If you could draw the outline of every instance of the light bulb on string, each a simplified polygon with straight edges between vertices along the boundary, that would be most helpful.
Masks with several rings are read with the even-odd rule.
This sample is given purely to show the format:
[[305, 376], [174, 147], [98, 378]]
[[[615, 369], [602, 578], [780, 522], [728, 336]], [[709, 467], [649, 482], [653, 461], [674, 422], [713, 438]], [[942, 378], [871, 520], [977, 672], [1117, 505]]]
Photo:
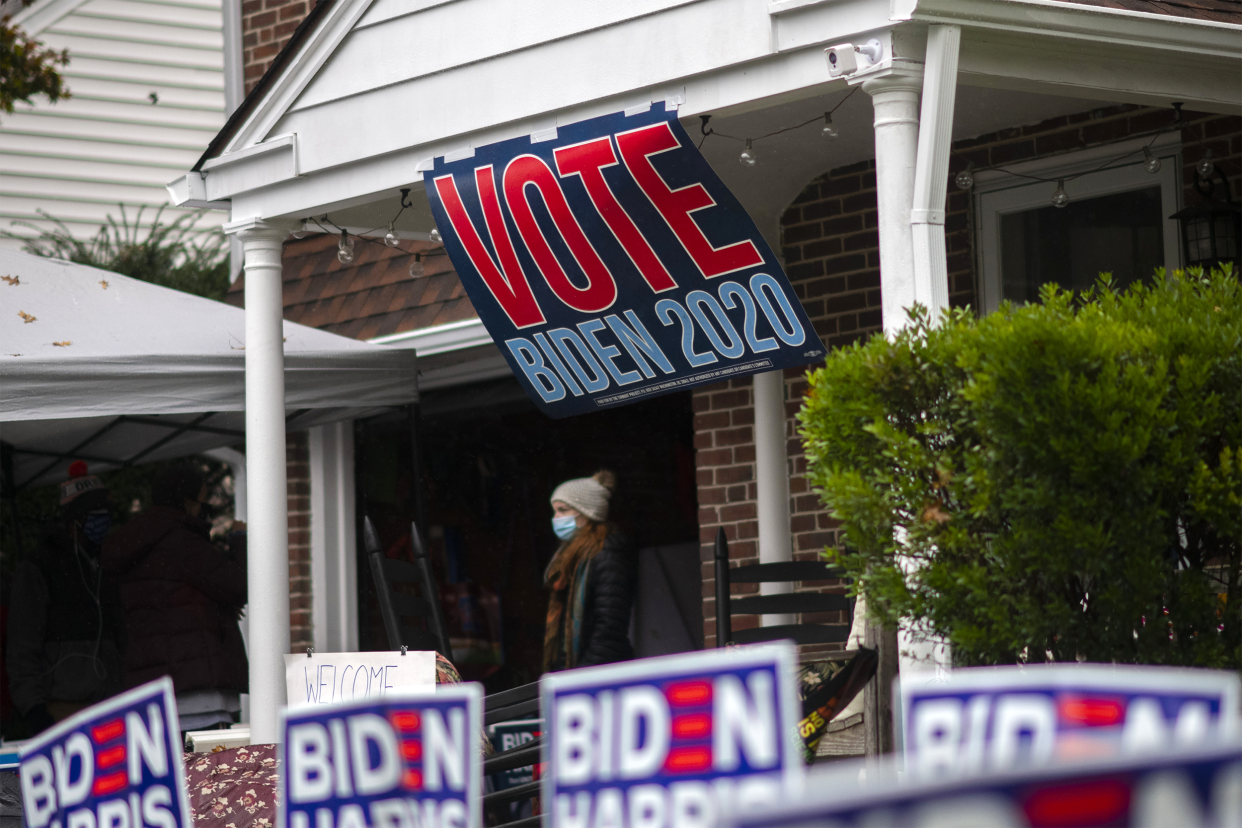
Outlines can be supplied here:
[[1149, 147], [1144, 147], [1143, 151], [1145, 159], [1144, 164], [1144, 169], [1150, 174], [1155, 174], [1159, 172], [1162, 166], [1161, 160], [1152, 154]]
[[739, 156], [739, 163], [746, 167], [753, 167], [757, 164], [757, 159], [755, 155], [752, 151], [752, 139], [747, 138], [745, 143], [745, 147]]
[[338, 260], [343, 264], [349, 264], [353, 262], [355, 257], [354, 250], [354, 242], [347, 232], [342, 231], [338, 247]]
[[385, 245], [391, 248], [395, 248], [399, 246], [400, 240], [395, 233], [394, 226], [391, 221], [388, 226], [388, 231], [384, 238]]
[[973, 167], [973, 162], [968, 162], [967, 167], [963, 170], [959, 172], [955, 178], [955, 183], [958, 188], [962, 190], [969, 190], [974, 186]]
[[417, 253], [412, 258], [408, 270], [409, 276], [414, 279], [421, 278], [424, 274], [424, 267], [421, 261], [421, 255]]
[[828, 140], [838, 138], [839, 132], [833, 124], [831, 116], [831, 112], [825, 112], [824, 117], [824, 125], [821, 130], [821, 137]]
[[299, 225], [297, 229], [293, 230], [290, 234], [292, 238], [297, 239], [304, 239], [308, 234], [308, 232], [303, 225]]
[[1068, 205], [1070, 200], [1068, 195], [1064, 188], [1064, 180], [1058, 180], [1056, 189], [1055, 189], [1051, 199], [1051, 202], [1054, 207], [1063, 208]]
[[431, 242], [435, 243], [439, 243], [442, 241], [442, 237], [437, 227], [433, 227], [429, 234], [429, 238]]
[[1215, 169], [1212, 159], [1212, 153], [1211, 149], [1206, 149], [1203, 157], [1196, 165], [1196, 170], [1199, 176], [1206, 179], [1211, 176]]

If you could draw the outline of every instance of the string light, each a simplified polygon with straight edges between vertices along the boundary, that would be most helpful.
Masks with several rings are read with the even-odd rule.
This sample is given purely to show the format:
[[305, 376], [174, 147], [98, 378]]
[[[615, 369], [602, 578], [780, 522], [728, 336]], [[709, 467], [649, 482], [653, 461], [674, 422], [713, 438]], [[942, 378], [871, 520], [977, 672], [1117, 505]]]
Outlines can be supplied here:
[[410, 263], [408, 270], [409, 276], [414, 279], [421, 278], [424, 274], [424, 266], [421, 260], [421, 254], [415, 253]]
[[824, 125], [821, 130], [821, 137], [829, 140], [839, 138], [839, 132], [833, 124], [830, 111], [824, 113]]
[[394, 223], [390, 222], [388, 226], [388, 231], [383, 240], [385, 245], [390, 248], [397, 248], [401, 242], [395, 233], [394, 227]]
[[338, 260], [343, 264], [349, 264], [353, 262], [355, 257], [354, 250], [354, 243], [352, 239], [345, 230], [342, 229], [338, 246]]
[[1210, 148], [1205, 150], [1204, 157], [1196, 164], [1196, 170], [1199, 176], [1206, 179], [1211, 176], [1214, 171], [1215, 166], [1212, 160], [1212, 152]]
[[1162, 166], [1162, 161], [1151, 153], [1150, 147], [1146, 146], [1143, 149], [1145, 159], [1144, 164], [1144, 169], [1150, 174], [1155, 174], [1159, 172]]
[[442, 237], [437, 227], [433, 227], [429, 234], [429, 239], [434, 243], [439, 243], [442, 241]]
[[1063, 208], [1069, 204], [1070, 199], [1064, 188], [1064, 180], [1058, 180], [1056, 188], [1052, 196], [1051, 201], [1052, 205], [1057, 208]]
[[745, 147], [739, 156], [739, 163], [746, 167], [754, 167], [758, 161], [752, 150], [752, 139], [746, 139]]
[[973, 166], [973, 162], [968, 162], [967, 167], [963, 170], [959, 172], [955, 178], [955, 183], [958, 188], [962, 190], [970, 190], [974, 185]]
[[308, 235], [308, 231], [306, 230], [304, 226], [300, 226], [291, 232], [291, 237], [299, 240], [304, 238]]

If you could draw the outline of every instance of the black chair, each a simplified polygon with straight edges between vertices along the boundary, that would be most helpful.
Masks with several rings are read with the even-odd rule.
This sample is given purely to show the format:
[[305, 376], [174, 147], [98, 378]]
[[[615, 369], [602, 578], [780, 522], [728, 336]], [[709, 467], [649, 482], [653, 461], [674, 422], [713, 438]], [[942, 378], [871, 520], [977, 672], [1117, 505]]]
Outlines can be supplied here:
[[[377, 534], [369, 517], [363, 517], [364, 541], [390, 648], [397, 651], [404, 647], [415, 650], [435, 650], [451, 661], [452, 652], [429, 559], [416, 525], [411, 523], [411, 540], [416, 563], [387, 558], [383, 553]], [[416, 586], [419, 596], [403, 590], [394, 591], [393, 586]], [[409, 623], [407, 619], [422, 619], [422, 623]]]
[[[719, 528], [715, 540], [715, 572], [717, 647], [790, 639], [801, 645], [845, 642], [848, 638], [855, 600], [843, 594], [809, 593], [789, 593], [740, 597], [732, 597], [730, 591], [731, 583], [756, 583], [822, 580], [843, 578], [843, 573], [821, 561], [795, 561], [748, 565], [730, 569], [728, 545], [724, 530]], [[733, 632], [731, 622], [731, 615], [815, 613], [841, 611], [846, 613], [846, 624], [830, 624], [812, 623], [766, 626]]]
[[[539, 683], [534, 682], [519, 687], [489, 695], [484, 699], [484, 726], [525, 719], [541, 718]], [[502, 806], [539, 796], [541, 781], [535, 781], [504, 790], [485, 794], [483, 798], [484, 812], [491, 817], [490, 825], [502, 825], [506, 828], [525, 828], [542, 825], [542, 817], [538, 815], [506, 822], [501, 821]], [[483, 775], [485, 776], [535, 765], [540, 762], [541, 737], [508, 750], [494, 754], [483, 762]]]

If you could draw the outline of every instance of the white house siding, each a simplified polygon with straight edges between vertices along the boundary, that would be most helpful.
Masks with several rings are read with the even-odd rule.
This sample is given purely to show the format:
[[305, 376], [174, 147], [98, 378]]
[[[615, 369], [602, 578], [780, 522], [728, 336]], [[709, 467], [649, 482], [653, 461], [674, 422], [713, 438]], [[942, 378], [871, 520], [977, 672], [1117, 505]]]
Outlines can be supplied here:
[[[0, 228], [31, 236], [32, 230], [11, 224], [23, 220], [44, 228], [51, 224], [36, 213], [40, 209], [63, 221], [78, 238], [94, 235], [110, 214], [120, 219], [119, 203], [124, 203], [131, 225], [139, 208], [145, 206], [141, 224], [149, 227], [157, 209], [168, 201], [164, 184], [190, 168], [225, 121], [221, 0], [88, 0], [75, 8], [73, 0], [42, 0], [17, 17], [31, 22], [29, 31], [51, 49], [68, 49], [71, 61], [63, 73], [73, 97], [51, 105], [43, 98], [0, 119]], [[200, 227], [217, 227], [228, 215], [212, 211], [199, 220]], [[165, 222], [184, 212], [168, 206], [163, 215]], [[0, 238], [6, 248], [20, 245], [16, 240]], [[57, 15], [57, 3], [68, 11]]]

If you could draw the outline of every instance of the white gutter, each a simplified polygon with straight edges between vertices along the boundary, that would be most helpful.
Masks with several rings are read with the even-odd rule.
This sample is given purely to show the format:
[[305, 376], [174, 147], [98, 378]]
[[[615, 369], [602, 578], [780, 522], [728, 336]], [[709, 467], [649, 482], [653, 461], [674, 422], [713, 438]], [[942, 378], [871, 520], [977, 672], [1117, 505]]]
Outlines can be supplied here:
[[372, 344], [415, 349], [420, 356], [427, 356], [491, 344], [493, 340], [480, 319], [471, 319], [412, 331], [378, 337], [368, 340]]
[[912, 210], [910, 220], [913, 237], [915, 299], [930, 310], [933, 323], [939, 319], [940, 312], [949, 307], [949, 290], [947, 278], [947, 255], [944, 224], [947, 192], [947, 182], [957, 81], [961, 31], [957, 25], [931, 25], [929, 29], [925, 60]]
[[1100, 42], [1242, 59], [1242, 25], [1201, 20], [1167, 15], [1091, 6], [1057, 0], [891, 0], [891, 19], [896, 22], [913, 21], [962, 25], [968, 27], [1046, 35]]

